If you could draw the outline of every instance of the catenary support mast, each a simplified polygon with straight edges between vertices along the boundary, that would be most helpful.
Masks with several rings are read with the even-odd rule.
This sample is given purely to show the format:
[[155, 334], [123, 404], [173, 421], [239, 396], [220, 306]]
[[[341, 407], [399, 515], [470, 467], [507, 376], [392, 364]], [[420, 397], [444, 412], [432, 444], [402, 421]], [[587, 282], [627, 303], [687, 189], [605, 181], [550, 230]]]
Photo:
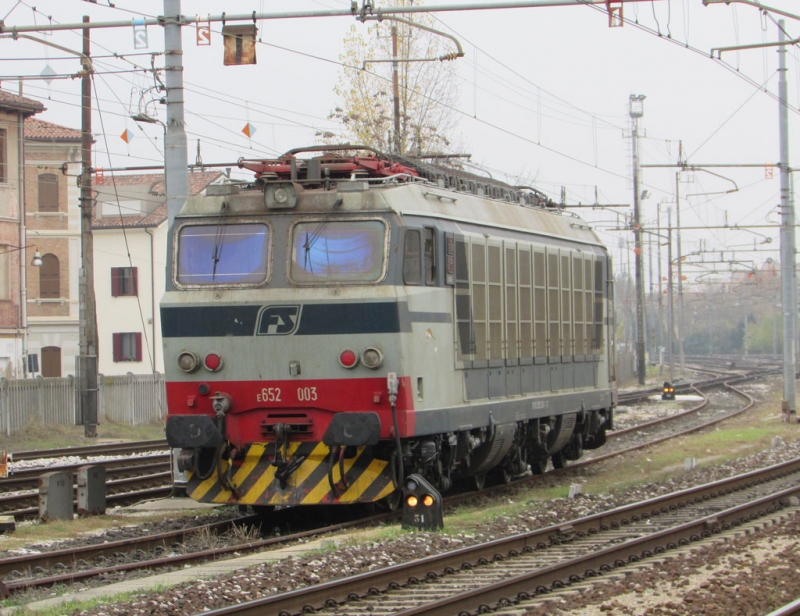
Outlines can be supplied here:
[[779, 20], [779, 91], [780, 173], [780, 194], [781, 228], [780, 234], [783, 329], [783, 373], [784, 391], [782, 409], [788, 421], [796, 417], [796, 328], [797, 316], [795, 308], [795, 249], [794, 210], [790, 192], [787, 79], [785, 34], [784, 20]]

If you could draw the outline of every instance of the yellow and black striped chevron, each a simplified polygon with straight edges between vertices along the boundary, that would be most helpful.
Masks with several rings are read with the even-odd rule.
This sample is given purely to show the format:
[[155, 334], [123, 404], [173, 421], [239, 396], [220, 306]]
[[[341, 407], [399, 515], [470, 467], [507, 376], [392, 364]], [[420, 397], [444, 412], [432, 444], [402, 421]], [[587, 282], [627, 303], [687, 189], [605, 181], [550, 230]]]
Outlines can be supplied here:
[[[391, 465], [387, 461], [375, 458], [370, 447], [358, 447], [355, 456], [343, 460], [342, 465], [336, 461], [331, 471], [333, 482], [337, 488], [335, 494], [331, 489], [329, 477], [330, 449], [322, 443], [291, 443], [287, 453], [289, 459], [305, 458], [301, 465], [286, 478], [284, 488], [276, 475], [277, 467], [272, 464], [275, 448], [273, 444], [256, 444], [250, 446], [241, 465], [232, 467], [230, 474], [230, 486], [234, 488], [235, 493], [220, 481], [220, 474], [225, 479], [228, 475], [228, 461], [222, 460], [222, 473], [215, 470], [207, 480], [200, 480], [195, 473], [189, 476], [186, 493], [193, 499], [200, 502], [265, 506], [327, 504], [347, 504], [359, 502], [374, 502], [390, 495], [396, 488], [392, 475]], [[344, 479], [341, 473], [342, 466], [344, 470]]]

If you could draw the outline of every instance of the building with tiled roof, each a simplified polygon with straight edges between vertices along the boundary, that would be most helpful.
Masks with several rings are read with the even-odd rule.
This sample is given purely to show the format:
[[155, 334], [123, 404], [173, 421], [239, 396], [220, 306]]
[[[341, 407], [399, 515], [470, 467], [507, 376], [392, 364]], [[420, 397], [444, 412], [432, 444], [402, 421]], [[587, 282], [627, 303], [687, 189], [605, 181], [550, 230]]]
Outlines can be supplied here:
[[22, 128], [26, 119], [45, 110], [43, 104], [38, 101], [0, 89], [0, 377], [13, 378], [25, 376], [25, 363], [23, 359], [27, 354], [27, 310], [26, 285], [21, 283], [26, 277], [26, 250], [25, 223], [26, 183], [20, 175], [21, 161], [25, 161], [25, 146]]
[[12, 111], [19, 114], [24, 118], [43, 112], [45, 109], [44, 105], [40, 102], [20, 95], [14, 94], [4, 90], [0, 90], [0, 109], [7, 111]]
[[[112, 176], [107, 173], [95, 178], [96, 201], [93, 219], [95, 291], [98, 318], [99, 372], [105, 375], [163, 372], [159, 302], [165, 288], [167, 237], [167, 215], [164, 174], [121, 174]], [[225, 175], [221, 172], [196, 172], [189, 175], [190, 194], [200, 194], [210, 184], [223, 182]]]
[[80, 143], [81, 139], [81, 130], [60, 126], [34, 117], [30, 117], [25, 119], [24, 130], [24, 136], [27, 142], [61, 142]]
[[79, 189], [74, 179], [80, 173], [81, 145], [81, 130], [55, 124], [33, 117], [27, 117], [24, 124], [26, 161], [25, 168], [25, 215], [29, 265], [32, 249], [42, 254], [42, 265], [38, 267], [27, 266], [26, 275], [28, 336], [27, 353], [32, 358], [27, 367], [35, 375], [58, 377], [74, 374], [75, 358], [79, 353], [79, 322], [78, 279], [81, 249], [79, 199]]

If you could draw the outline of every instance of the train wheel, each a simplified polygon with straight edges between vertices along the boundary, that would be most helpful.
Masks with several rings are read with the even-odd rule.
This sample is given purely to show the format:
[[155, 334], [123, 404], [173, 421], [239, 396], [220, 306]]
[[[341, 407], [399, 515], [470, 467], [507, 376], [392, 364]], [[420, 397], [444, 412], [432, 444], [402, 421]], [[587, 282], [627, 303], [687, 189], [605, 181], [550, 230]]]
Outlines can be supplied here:
[[560, 452], [552, 456], [551, 457], [554, 469], [563, 469], [566, 465], [566, 459], [565, 455], [561, 452]]
[[480, 491], [484, 488], [486, 480], [486, 472], [482, 473], [478, 473], [472, 476], [471, 480], [474, 488], [476, 491]]
[[533, 475], [540, 475], [545, 473], [547, 469], [548, 463], [548, 458], [545, 458], [532, 461], [530, 465], [531, 471]]

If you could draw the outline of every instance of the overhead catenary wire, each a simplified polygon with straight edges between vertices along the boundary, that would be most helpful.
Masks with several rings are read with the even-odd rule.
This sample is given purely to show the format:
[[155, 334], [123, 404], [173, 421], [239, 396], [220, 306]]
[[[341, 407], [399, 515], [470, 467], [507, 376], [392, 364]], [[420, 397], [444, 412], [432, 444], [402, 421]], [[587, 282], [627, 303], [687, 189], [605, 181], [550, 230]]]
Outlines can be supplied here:
[[[327, 62], [335, 64], [342, 64], [326, 58], [321, 58], [312, 54], [307, 54], [276, 45], [270, 45], [277, 49], [281, 49], [288, 52], [293, 53], [299, 53], [302, 55]], [[595, 161], [583, 159], [582, 161], [579, 157], [570, 157], [575, 160], [594, 168], [597, 168], [603, 171], [605, 171], [597, 166]], [[492, 123], [488, 123], [487, 126], [492, 127], [493, 125]], [[202, 117], [202, 114], [200, 114], [196, 117]], [[619, 174], [616, 175], [619, 177], [624, 177]], [[136, 11], [129, 11], [133, 13], [136, 13]], [[597, 9], [599, 7], [591, 7]], [[597, 116], [595, 117], [601, 118], [601, 116]], [[228, 131], [233, 133], [236, 131]], [[273, 148], [272, 152], [276, 151]], [[557, 150], [553, 150], [555, 151], [560, 154]], [[300, 122], [299, 125], [303, 125]], [[528, 141], [530, 142], [530, 138]]]

